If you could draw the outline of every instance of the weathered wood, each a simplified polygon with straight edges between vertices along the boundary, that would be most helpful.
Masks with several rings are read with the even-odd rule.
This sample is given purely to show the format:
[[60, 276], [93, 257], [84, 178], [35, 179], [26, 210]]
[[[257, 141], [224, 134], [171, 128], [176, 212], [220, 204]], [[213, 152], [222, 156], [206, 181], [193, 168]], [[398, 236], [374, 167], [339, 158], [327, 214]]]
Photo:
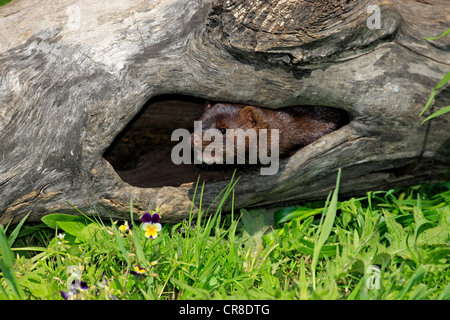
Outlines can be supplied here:
[[[334, 186], [337, 169], [342, 168], [341, 193], [348, 194], [431, 180], [447, 179], [450, 166], [450, 115], [441, 116], [423, 125], [419, 114], [434, 87], [450, 68], [450, 36], [432, 42], [421, 37], [438, 35], [450, 27], [447, 0], [421, 1], [387, 1], [367, 0], [355, 1], [220, 0], [112, 1], [108, 2], [15, 0], [0, 9], [0, 195], [0, 223], [17, 220], [31, 210], [30, 221], [49, 213], [73, 211], [68, 202], [89, 214], [95, 212], [103, 217], [128, 218], [130, 197], [137, 213], [159, 205], [164, 221], [177, 221], [186, 217], [191, 207], [197, 167], [188, 167], [181, 187], [177, 185], [182, 169], [165, 182], [163, 173], [174, 169], [156, 141], [168, 141], [168, 132], [195, 120], [203, 99], [245, 103], [264, 107], [277, 108], [294, 105], [319, 105], [339, 108], [348, 111], [351, 120], [349, 124], [309, 145], [281, 163], [279, 174], [272, 176], [260, 176], [258, 170], [242, 171], [236, 189], [235, 208], [323, 198]], [[205, 185], [203, 205], [210, 204], [229, 181], [216, 173]], [[369, 29], [366, 21], [374, 17], [367, 9], [369, 5], [377, 5], [381, 13], [381, 29]], [[450, 105], [450, 91], [447, 87], [436, 96], [435, 108]], [[136, 161], [119, 159], [121, 155], [137, 157]], [[127, 140], [135, 148], [126, 151], [123, 146]], [[151, 140], [151, 148], [145, 149], [146, 138]], [[106, 159], [117, 161], [115, 169]], [[161, 161], [154, 159], [167, 159], [163, 166], [157, 167]], [[177, 110], [183, 117], [170, 117]], [[197, 97], [192, 101], [184, 96]]]

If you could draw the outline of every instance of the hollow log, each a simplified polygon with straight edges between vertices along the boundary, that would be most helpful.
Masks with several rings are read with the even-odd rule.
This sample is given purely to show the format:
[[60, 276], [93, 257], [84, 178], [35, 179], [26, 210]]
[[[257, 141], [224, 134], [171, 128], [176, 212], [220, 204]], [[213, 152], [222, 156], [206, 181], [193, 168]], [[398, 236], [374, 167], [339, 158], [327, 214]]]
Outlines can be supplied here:
[[[99, 1], [14, 0], [0, 9], [0, 204], [0, 223], [15, 222], [31, 211], [29, 221], [38, 221], [45, 213], [74, 212], [73, 205], [87, 214], [97, 214], [103, 218], [128, 219], [131, 198], [135, 214], [160, 207], [163, 222], [175, 222], [188, 217], [192, 202], [194, 213], [199, 209], [199, 192], [193, 196], [198, 176], [204, 184], [203, 208], [218, 206], [214, 200], [230, 181], [230, 171], [215, 171], [193, 164], [174, 165], [169, 153], [178, 141], [172, 141], [171, 134], [177, 127], [192, 130], [194, 122], [202, 112], [205, 100], [241, 103], [274, 109], [297, 105], [334, 107], [347, 112], [350, 122], [338, 130], [326, 135], [281, 161], [278, 174], [262, 176], [257, 168], [238, 170], [239, 180], [235, 187], [234, 208], [264, 206], [324, 198], [334, 186], [338, 169], [342, 169], [341, 196], [354, 195], [370, 190], [386, 189], [395, 186], [447, 179], [450, 166], [450, 114], [444, 115], [424, 123], [419, 115], [435, 86], [450, 69], [450, 36], [428, 41], [422, 37], [439, 35], [449, 28], [448, 0], [383, 0], [294, 1], [280, 0], [221, 0], [109, 1], [107, 5]], [[432, 111], [450, 104], [450, 90], [447, 85], [437, 94]], [[232, 203], [228, 200], [222, 209], [229, 210]]]

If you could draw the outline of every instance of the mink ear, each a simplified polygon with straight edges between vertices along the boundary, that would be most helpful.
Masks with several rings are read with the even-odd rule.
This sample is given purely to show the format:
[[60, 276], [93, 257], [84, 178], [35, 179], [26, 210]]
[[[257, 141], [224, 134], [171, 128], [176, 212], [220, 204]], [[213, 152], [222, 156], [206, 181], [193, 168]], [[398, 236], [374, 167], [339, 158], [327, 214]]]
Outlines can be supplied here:
[[247, 106], [240, 110], [240, 112], [242, 119], [244, 119], [245, 122], [250, 123], [252, 128], [256, 126], [260, 125], [261, 120], [259, 115], [254, 107], [250, 106]]

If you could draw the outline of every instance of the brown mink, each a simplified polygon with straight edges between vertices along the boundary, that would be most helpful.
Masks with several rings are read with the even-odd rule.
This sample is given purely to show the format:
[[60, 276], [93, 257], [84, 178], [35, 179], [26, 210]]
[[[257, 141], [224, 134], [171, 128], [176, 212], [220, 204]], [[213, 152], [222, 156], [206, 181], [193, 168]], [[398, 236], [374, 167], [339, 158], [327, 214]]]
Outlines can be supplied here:
[[[267, 129], [267, 141], [270, 145], [271, 130], [275, 129], [279, 129], [279, 153], [280, 157], [289, 155], [324, 135], [337, 129], [345, 123], [346, 119], [345, 115], [340, 110], [328, 107], [312, 106], [299, 106], [277, 109], [271, 109], [241, 104], [223, 103], [217, 103], [213, 104], [207, 103], [204, 113], [199, 120], [202, 124], [202, 133], [209, 129], [218, 129], [222, 135], [225, 155], [226, 141], [225, 136], [228, 129], [255, 129], [257, 136], [259, 137], [259, 129]], [[200, 137], [195, 132], [191, 136], [191, 143], [193, 147], [201, 147], [203, 151], [213, 141], [206, 141]], [[247, 137], [245, 141], [245, 147], [247, 153], [249, 150], [249, 145], [251, 138]], [[244, 163], [249, 163], [247, 158]], [[237, 140], [234, 140], [235, 148]]]

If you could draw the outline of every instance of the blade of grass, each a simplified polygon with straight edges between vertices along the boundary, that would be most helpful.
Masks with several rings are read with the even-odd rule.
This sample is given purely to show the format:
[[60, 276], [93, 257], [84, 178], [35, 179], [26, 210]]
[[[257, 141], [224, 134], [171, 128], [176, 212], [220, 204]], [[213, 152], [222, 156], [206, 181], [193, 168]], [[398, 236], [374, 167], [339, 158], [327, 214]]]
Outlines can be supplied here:
[[[205, 182], [203, 182], [202, 185], [200, 192], [199, 206], [197, 220], [197, 225], [200, 225], [201, 220], [203, 215], [202, 206], [203, 194], [204, 192]], [[194, 203], [194, 202], [195, 201], [191, 202]]]
[[319, 254], [324, 244], [328, 238], [331, 232], [335, 220], [337, 208], [337, 203], [341, 173], [341, 169], [339, 169], [337, 176], [336, 187], [333, 193], [332, 198], [323, 221], [323, 225], [321, 224], [318, 231], [317, 230], [318, 238], [314, 247], [312, 263], [311, 267], [312, 271], [313, 279], [313, 287], [315, 290], [315, 276], [317, 261], [319, 257]]
[[359, 292], [360, 292], [361, 289], [363, 284], [365, 283], [366, 279], [365, 277], [362, 277], [359, 282], [347, 298], [347, 300], [356, 300]]
[[[0, 283], [0, 292], [2, 295], [0, 295], [0, 300], [10, 300], [8, 293], [6, 291]], [[3, 297], [1, 296], [3, 295]]]
[[15, 228], [10, 235], [8, 239], [8, 243], [11, 248], [13, 245], [21, 229], [21, 228], [25, 221], [28, 217], [30, 213], [28, 213], [19, 223]]
[[424, 120], [423, 120], [422, 124], [436, 117], [440, 116], [449, 112], [450, 112], [450, 106], [447, 106], [437, 111], [428, 117]]
[[14, 255], [10, 247], [2, 226], [0, 224], [0, 245], [1, 251], [0, 264], [0, 268], [2, 271], [5, 281], [13, 290], [18, 299], [22, 300], [24, 295], [22, 290], [18, 283], [13, 269], [14, 261]]
[[111, 219], [111, 226], [113, 230], [116, 240], [118, 244], [123, 257], [129, 266], [130, 263], [129, 260], [129, 256], [125, 248], [122, 237], [121, 238], [120, 233], [116, 226]]
[[437, 40], [449, 34], [450, 34], [450, 29], [446, 30], [445, 32], [438, 36], [434, 37], [423, 37], [423, 39], [432, 40]]
[[299, 281], [300, 293], [300, 299], [303, 300], [307, 300], [308, 296], [307, 295], [307, 290], [308, 286], [307, 284], [306, 275], [305, 260], [303, 257], [300, 261], [300, 277]]
[[284, 208], [276, 211], [274, 215], [275, 222], [277, 226], [278, 226], [286, 222], [296, 219], [298, 219], [298, 221], [303, 220], [320, 213], [324, 209], [322, 208], [313, 209], [309, 208], [305, 208], [299, 207], [301, 208]]
[[220, 210], [222, 207], [229, 194], [234, 188], [239, 179], [238, 177], [234, 183], [233, 182], [236, 172], [236, 170], [234, 171], [229, 183], [214, 199], [211, 203], [207, 210], [207, 214], [208, 213], [214, 203], [221, 197], [222, 197], [218, 207], [217, 210]]
[[133, 223], [134, 219], [133, 214], [133, 200], [131, 196], [130, 199], [130, 217], [131, 221], [129, 222]]
[[413, 286], [421, 281], [425, 274], [425, 268], [421, 265], [414, 273], [412, 276], [406, 283], [401, 291], [394, 299], [399, 300], [400, 300], [404, 299], [406, 295], [410, 290]]
[[[436, 86], [433, 90], [428, 101], [426, 105], [420, 114], [421, 117], [425, 111], [429, 108], [433, 101], [437, 91], [441, 88], [448, 82], [450, 81], [450, 72], [448, 72], [443, 78]], [[425, 122], [424, 120], [422, 123]]]
[[85, 218], [93, 223], [98, 223], [98, 222], [88, 216], [80, 210], [75, 206], [69, 202], [67, 200], [67, 203], [71, 206], [81, 215]]
[[[216, 222], [220, 220], [221, 213], [223, 205], [230, 194], [236, 185], [237, 181], [233, 182], [234, 178], [234, 173], [229, 184], [220, 193], [214, 200], [213, 203], [217, 200], [220, 195], [222, 195], [222, 198], [213, 216], [209, 216], [202, 233], [197, 232], [196, 234], [197, 238], [195, 242], [194, 253], [196, 265], [200, 266], [201, 261], [201, 257], [208, 256], [205, 253], [207, 246], [205, 245], [207, 237], [210, 236], [213, 229], [216, 224]], [[200, 226], [201, 212], [199, 214], [197, 225]], [[204, 183], [202, 187], [201, 198], [203, 197]], [[197, 277], [200, 271], [197, 268]]]
[[131, 196], [130, 201], [130, 222], [133, 226], [134, 231], [132, 233], [133, 238], [136, 251], [136, 254], [140, 263], [144, 262], [145, 260], [145, 256], [138, 232], [136, 224], [134, 222], [133, 204], [133, 200]]
[[448, 283], [444, 288], [440, 294], [437, 298], [437, 300], [449, 300], [450, 298], [450, 283]]
[[10, 248], [9, 243], [4, 232], [4, 228], [0, 225], [0, 251], [1, 255], [0, 256], [3, 261], [5, 267], [9, 269], [12, 269], [14, 262], [14, 257], [13, 253]]
[[133, 232], [133, 236], [136, 252], [136, 254], [138, 258], [141, 263], [145, 261], [145, 256], [143, 248], [137, 230], [134, 230]]
[[[207, 224], [205, 228], [205, 231], [202, 236], [202, 243], [205, 238], [205, 237], [209, 235], [219, 215], [224, 204], [230, 193], [231, 193], [239, 179], [237, 179], [234, 183], [233, 181], [234, 177], [234, 173], [229, 183], [227, 186], [220, 194], [224, 193], [223, 194], [222, 198], [217, 208], [215, 213], [212, 218], [210, 216], [207, 223]], [[203, 194], [203, 187], [202, 189], [202, 196]], [[217, 198], [218, 197], [213, 201], [215, 202]]]

